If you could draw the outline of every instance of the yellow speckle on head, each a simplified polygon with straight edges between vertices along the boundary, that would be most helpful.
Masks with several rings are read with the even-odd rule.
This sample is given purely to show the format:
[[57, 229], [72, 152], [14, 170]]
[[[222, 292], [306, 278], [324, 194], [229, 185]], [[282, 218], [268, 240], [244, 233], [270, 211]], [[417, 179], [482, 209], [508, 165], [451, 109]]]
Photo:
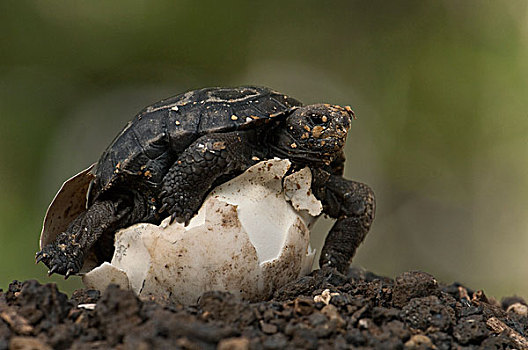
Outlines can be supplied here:
[[176, 125], [180, 125], [181, 124], [180, 121], [176, 121], [175, 123]]
[[304, 125], [303, 127], [306, 131], [310, 132], [311, 130], [309, 126], [308, 125]]
[[324, 123], [326, 123], [328, 120], [327, 116], [323, 115], [322, 118], [321, 118]]
[[307, 139], [309, 137], [309, 133], [304, 133], [301, 135], [301, 139]]
[[255, 120], [260, 119], [258, 116], [252, 115], [250, 117]]
[[143, 174], [147, 177], [151, 177], [152, 176], [150, 171], [148, 170]]
[[238, 119], [239, 118], [235, 115], [232, 115], [231, 118], [231, 120], [235, 120], [234, 121]]
[[316, 138], [319, 138], [322, 134], [324, 130], [324, 128], [323, 127], [318, 125], [319, 126], [315, 126], [312, 131], [312, 135]]
[[261, 160], [260, 159], [259, 157], [254, 156], [253, 155], [252, 160], [257, 161]]
[[218, 151], [222, 150], [226, 148], [226, 145], [224, 141], [218, 141], [213, 143], [213, 150], [217, 150]]
[[290, 146], [292, 147], [290, 148], [297, 148], [297, 147], [296, 143], [292, 143]]

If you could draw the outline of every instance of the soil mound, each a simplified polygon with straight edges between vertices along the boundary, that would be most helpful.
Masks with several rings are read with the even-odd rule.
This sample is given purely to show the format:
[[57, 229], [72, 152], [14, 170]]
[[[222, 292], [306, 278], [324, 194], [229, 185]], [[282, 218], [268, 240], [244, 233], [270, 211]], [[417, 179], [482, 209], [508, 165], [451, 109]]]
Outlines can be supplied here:
[[407, 272], [392, 280], [353, 267], [346, 276], [333, 271], [318, 271], [286, 285], [276, 293], [271, 300], [254, 303], [239, 300], [229, 293], [212, 292], [202, 295], [196, 305], [188, 306], [170, 304], [164, 300], [140, 300], [133, 293], [111, 286], [103, 293], [90, 290], [77, 290], [70, 299], [53, 284], [42, 285], [33, 280], [11, 283], [7, 291], [0, 292], [0, 349], [103, 349], [108, 348], [131, 349], [171, 348], [180, 349], [357, 349], [528, 349], [528, 319], [526, 302], [520, 297], [505, 298], [501, 304], [481, 292], [470, 290], [459, 284], [441, 285], [431, 275], [421, 272]]

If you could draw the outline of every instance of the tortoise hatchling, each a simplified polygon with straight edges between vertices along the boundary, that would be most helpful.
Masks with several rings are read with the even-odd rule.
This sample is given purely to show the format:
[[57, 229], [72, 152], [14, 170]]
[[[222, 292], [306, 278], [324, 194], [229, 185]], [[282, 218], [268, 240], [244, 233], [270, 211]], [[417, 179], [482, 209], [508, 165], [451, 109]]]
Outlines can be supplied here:
[[291, 160], [293, 172], [308, 166], [312, 173], [312, 192], [323, 204], [323, 213], [337, 220], [326, 238], [320, 260], [321, 267], [332, 267], [345, 272], [357, 248], [368, 232], [374, 218], [375, 208], [374, 194], [367, 185], [342, 178], [345, 159], [343, 149], [354, 112], [348, 107], [325, 104], [304, 105], [295, 99], [264, 87], [245, 86], [232, 88], [208, 88], [192, 91], [166, 99], [147, 107], [128, 123], [104, 152], [92, 171], [93, 177], [88, 190], [87, 206], [52, 243], [46, 245], [36, 255], [37, 263], [41, 261], [49, 268], [49, 274], [58, 273], [67, 277], [80, 271], [87, 253], [92, 250], [100, 262], [111, 260], [113, 252], [113, 238], [116, 230], [140, 222], [159, 224], [165, 217], [187, 224], [197, 212], [207, 195], [214, 187], [235, 177], [259, 161], [276, 157]]

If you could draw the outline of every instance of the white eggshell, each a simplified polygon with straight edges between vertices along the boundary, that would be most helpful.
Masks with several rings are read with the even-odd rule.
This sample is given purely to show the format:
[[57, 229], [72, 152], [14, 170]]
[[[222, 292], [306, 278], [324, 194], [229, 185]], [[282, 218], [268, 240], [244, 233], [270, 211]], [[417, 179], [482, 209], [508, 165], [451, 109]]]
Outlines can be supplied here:
[[177, 223], [169, 224], [167, 219], [159, 225], [140, 223], [116, 232], [115, 251], [111, 264], [105, 263], [83, 276], [83, 281], [87, 287], [103, 290], [110, 282], [125, 285], [141, 297], [155, 296], [186, 304], [195, 303], [200, 295], [207, 291], [215, 290], [228, 291], [247, 300], [258, 300], [270, 297], [276, 288], [311, 271], [315, 252], [309, 245], [309, 226], [320, 213], [322, 206], [310, 192], [311, 174], [308, 168], [284, 178], [287, 196], [282, 189], [282, 180], [290, 166], [290, 161], [275, 159], [258, 163], [236, 178], [219, 186], [207, 197], [197, 215], [192, 219], [187, 227]]

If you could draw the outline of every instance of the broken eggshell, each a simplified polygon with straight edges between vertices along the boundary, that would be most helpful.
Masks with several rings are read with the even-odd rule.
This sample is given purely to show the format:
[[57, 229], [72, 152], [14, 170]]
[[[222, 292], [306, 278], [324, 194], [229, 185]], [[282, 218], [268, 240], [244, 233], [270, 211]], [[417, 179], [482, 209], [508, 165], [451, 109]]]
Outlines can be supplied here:
[[214, 290], [228, 291], [247, 300], [255, 301], [270, 297], [276, 288], [311, 271], [315, 252], [309, 246], [309, 225], [321, 211], [321, 205], [310, 192], [311, 174], [308, 168], [284, 178], [286, 190], [297, 210], [286, 200], [282, 185], [282, 180], [291, 164], [286, 160], [271, 160], [257, 164], [238, 177], [218, 187], [207, 197], [198, 213], [186, 227], [179, 223], [168, 224], [169, 219], [164, 220], [160, 226], [145, 223], [137, 224], [116, 233], [115, 252], [111, 263], [105, 263], [91, 271], [82, 278], [87, 287], [102, 290], [110, 283], [117, 283], [123, 288], [129, 288], [142, 297], [153, 296], [187, 304], [195, 303], [204, 292]]
[[[66, 230], [69, 225], [79, 214], [87, 209], [87, 195], [90, 184], [95, 177], [91, 172], [95, 164], [91, 166], [65, 181], [55, 196], [48, 208], [44, 219], [39, 243], [40, 251], [45, 246], [53, 242], [60, 233]], [[89, 254], [86, 258], [81, 272], [86, 272], [97, 266], [95, 258], [93, 254]]]
[[87, 196], [87, 192], [90, 184], [94, 177], [91, 173], [94, 164], [65, 181], [52, 201], [48, 208], [44, 219], [43, 226], [40, 238], [40, 249], [54, 240], [56, 236], [67, 228], [70, 222], [74, 220], [80, 213], [86, 210]]
[[83, 283], [89, 288], [104, 290], [111, 282], [133, 291], [141, 297], [153, 296], [187, 304], [195, 303], [204, 292], [214, 290], [228, 291], [247, 300], [255, 301], [270, 297], [276, 288], [311, 271], [315, 252], [309, 245], [310, 235], [309, 227], [322, 210], [321, 204], [310, 191], [311, 173], [308, 167], [285, 177], [291, 163], [287, 160], [274, 159], [258, 163], [236, 178], [219, 186], [210, 193], [197, 214], [186, 227], [178, 223], [168, 224], [169, 217], [159, 225], [144, 223], [136, 224], [116, 232], [114, 257], [110, 263], [106, 262], [83, 275]]

